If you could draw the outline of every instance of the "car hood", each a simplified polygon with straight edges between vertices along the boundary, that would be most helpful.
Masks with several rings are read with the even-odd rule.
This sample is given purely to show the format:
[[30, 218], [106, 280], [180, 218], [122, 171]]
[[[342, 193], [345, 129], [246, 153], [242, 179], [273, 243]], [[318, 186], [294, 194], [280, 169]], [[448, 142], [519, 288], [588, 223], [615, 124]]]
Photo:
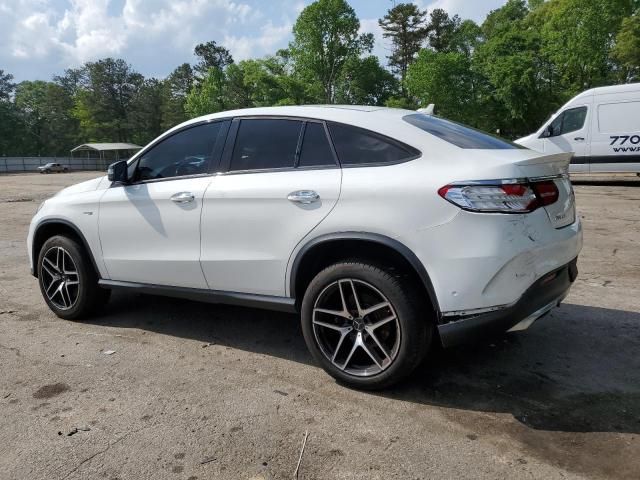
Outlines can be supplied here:
[[536, 138], [536, 134], [534, 133], [527, 136], [514, 140], [514, 143], [521, 145], [525, 145]]
[[106, 176], [102, 176], [97, 178], [82, 182], [65, 188], [58, 192], [55, 196], [61, 196], [92, 191], [107, 188], [109, 184]]

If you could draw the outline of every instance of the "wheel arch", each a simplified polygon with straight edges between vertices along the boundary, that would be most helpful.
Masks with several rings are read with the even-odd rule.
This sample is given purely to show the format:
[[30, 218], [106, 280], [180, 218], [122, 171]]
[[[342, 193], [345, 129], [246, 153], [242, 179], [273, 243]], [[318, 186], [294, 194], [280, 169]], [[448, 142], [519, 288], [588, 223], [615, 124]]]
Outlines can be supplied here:
[[33, 275], [37, 278], [38, 272], [37, 262], [40, 251], [46, 240], [56, 235], [66, 235], [74, 239], [79, 241], [89, 256], [93, 268], [97, 275], [99, 275], [99, 271], [92, 251], [85, 237], [77, 226], [68, 220], [54, 218], [41, 221], [37, 226], [34, 232], [31, 255], [32, 255]]
[[381, 234], [362, 232], [340, 232], [321, 235], [307, 242], [298, 252], [293, 260], [289, 280], [289, 289], [291, 297], [296, 298], [296, 304], [300, 305], [307, 286], [315, 275], [323, 268], [337, 259], [351, 258], [355, 256], [374, 257], [387, 252], [390, 256], [383, 259], [401, 261], [419, 281], [419, 285], [426, 293], [438, 318], [440, 311], [436, 293], [428, 273], [426, 269], [414, 252], [401, 242]]

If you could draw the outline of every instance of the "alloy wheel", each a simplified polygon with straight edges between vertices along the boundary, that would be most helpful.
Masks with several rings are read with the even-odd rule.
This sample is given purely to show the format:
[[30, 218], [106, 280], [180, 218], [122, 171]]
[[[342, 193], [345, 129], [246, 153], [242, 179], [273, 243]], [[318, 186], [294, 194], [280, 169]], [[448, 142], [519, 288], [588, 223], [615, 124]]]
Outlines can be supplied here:
[[312, 324], [316, 341], [325, 357], [336, 367], [348, 374], [365, 377], [375, 375], [387, 369], [394, 362], [399, 349], [401, 338], [400, 323], [391, 302], [374, 286], [361, 280], [350, 278], [344, 278], [331, 283], [320, 292], [313, 307]]
[[79, 276], [77, 268], [70, 254], [63, 247], [55, 246], [46, 251], [43, 257], [41, 267], [42, 282], [45, 294], [51, 303], [61, 310], [67, 310], [73, 307], [78, 300], [79, 292]]

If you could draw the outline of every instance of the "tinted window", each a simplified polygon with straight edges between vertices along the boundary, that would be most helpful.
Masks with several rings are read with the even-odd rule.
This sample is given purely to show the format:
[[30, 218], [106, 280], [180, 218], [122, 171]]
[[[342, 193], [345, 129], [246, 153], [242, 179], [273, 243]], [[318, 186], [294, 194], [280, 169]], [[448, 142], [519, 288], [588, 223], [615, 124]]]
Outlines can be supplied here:
[[302, 167], [311, 166], [320, 166], [335, 165], [335, 161], [323, 125], [318, 123], [308, 122], [306, 126], [298, 166]]
[[230, 169], [234, 171], [243, 170], [266, 169], [294, 167], [297, 147], [302, 122], [294, 120], [274, 119], [248, 119], [241, 120], [235, 143]]
[[587, 107], [580, 107], [576, 108], [571, 108], [563, 112], [550, 124], [553, 128], [553, 135], [561, 135], [579, 130], [584, 126], [584, 121], [587, 117]]
[[138, 162], [135, 177], [136, 181], [166, 178], [206, 173], [210, 162], [216, 139], [223, 122], [215, 122], [196, 126], [179, 132], [163, 140], [141, 156]]
[[332, 139], [339, 159], [342, 165], [379, 164], [392, 163], [406, 160], [420, 153], [415, 150], [403, 147], [390, 140], [386, 140], [380, 136], [361, 129], [339, 124], [329, 124]]
[[412, 114], [403, 117], [404, 121], [456, 146], [466, 149], [508, 149], [523, 148], [517, 145], [500, 138], [493, 136], [479, 130], [454, 122], [431, 115], [419, 114]]

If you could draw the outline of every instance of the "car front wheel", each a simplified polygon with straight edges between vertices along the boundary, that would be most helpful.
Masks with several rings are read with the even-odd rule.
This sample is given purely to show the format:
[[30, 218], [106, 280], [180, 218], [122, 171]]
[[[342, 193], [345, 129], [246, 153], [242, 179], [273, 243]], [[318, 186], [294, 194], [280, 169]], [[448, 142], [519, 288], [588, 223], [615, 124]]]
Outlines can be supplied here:
[[48, 239], [41, 248], [38, 259], [38, 278], [43, 298], [51, 310], [59, 317], [66, 319], [76, 319], [88, 316], [108, 300], [110, 291], [98, 287], [98, 277], [83, 246], [73, 239], [62, 235], [58, 235]]
[[407, 279], [395, 276], [374, 265], [355, 261], [335, 264], [323, 270], [312, 280], [305, 294], [302, 306], [302, 327], [305, 341], [313, 356], [328, 373], [341, 382], [356, 388], [369, 389], [385, 388], [405, 378], [412, 373], [424, 358], [430, 345], [433, 329], [425, 303], [421, 299], [414, 285]]

